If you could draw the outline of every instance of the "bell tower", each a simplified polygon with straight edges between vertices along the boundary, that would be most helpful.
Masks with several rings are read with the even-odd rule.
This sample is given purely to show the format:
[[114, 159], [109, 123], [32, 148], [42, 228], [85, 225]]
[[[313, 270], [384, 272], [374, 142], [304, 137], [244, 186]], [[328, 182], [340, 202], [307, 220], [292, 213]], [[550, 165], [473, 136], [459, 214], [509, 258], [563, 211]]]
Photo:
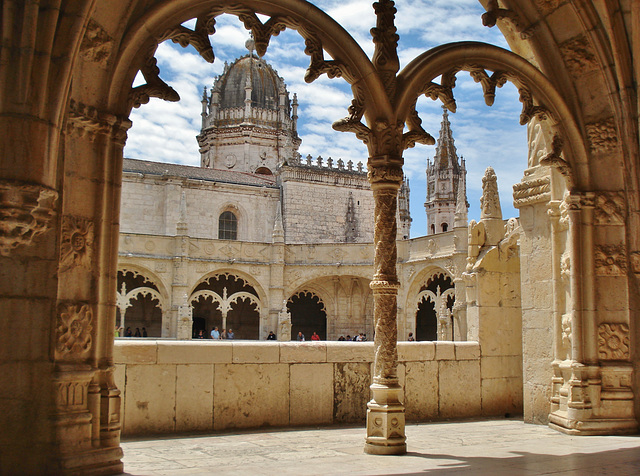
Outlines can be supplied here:
[[[443, 118], [434, 156], [433, 164], [428, 158], [426, 172], [427, 190], [425, 206], [427, 217], [427, 235], [449, 231], [453, 229], [455, 216], [458, 188], [461, 183], [466, 192], [466, 171], [464, 158], [458, 158], [446, 107], [443, 106]], [[466, 206], [466, 195], [464, 198]]]

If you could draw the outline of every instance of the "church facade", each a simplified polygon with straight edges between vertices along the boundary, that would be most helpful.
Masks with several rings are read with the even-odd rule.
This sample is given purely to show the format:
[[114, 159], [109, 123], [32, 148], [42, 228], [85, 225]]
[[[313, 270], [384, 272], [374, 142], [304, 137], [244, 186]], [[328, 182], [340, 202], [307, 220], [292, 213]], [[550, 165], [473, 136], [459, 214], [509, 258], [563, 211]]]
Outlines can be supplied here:
[[[301, 157], [297, 150], [301, 142], [296, 130], [299, 105], [275, 70], [252, 52], [228, 65], [202, 98], [202, 130], [198, 136], [201, 158], [200, 167], [124, 159], [117, 303], [120, 327], [146, 331], [147, 336], [186, 339], [209, 334], [213, 327], [232, 329], [235, 339], [265, 339], [271, 331], [283, 340], [295, 340], [301, 331], [308, 339], [315, 331], [323, 341], [362, 334], [373, 338], [373, 301], [369, 282], [373, 272], [374, 202], [364, 163], [351, 158]], [[464, 195], [464, 169], [460, 167], [448, 118], [445, 110], [434, 163], [427, 172], [437, 180], [438, 198], [427, 196], [431, 211], [452, 227], [428, 238], [410, 239], [409, 183], [405, 178], [397, 198], [397, 238], [402, 254], [398, 265], [407, 278], [399, 292], [402, 297], [401, 339], [407, 339], [410, 333], [420, 340], [466, 340], [466, 324], [453, 316], [456, 279], [460, 293], [466, 254], [466, 199]], [[464, 220], [458, 222], [458, 240], [454, 245], [454, 217], [459, 182], [462, 186]]]

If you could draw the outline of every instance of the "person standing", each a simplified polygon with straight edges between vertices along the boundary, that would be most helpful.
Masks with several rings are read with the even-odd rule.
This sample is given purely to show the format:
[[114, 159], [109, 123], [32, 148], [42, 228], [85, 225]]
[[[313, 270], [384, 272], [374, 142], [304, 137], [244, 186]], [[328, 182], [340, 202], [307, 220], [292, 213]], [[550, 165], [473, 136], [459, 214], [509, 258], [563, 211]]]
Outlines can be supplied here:
[[277, 340], [275, 333], [272, 331], [270, 331], [266, 339], [269, 340]]
[[235, 336], [234, 335], [232, 328], [229, 328], [228, 332], [227, 333], [227, 339], [234, 339]]
[[412, 332], [410, 332], [408, 337], [408, 341], [412, 342], [415, 341], [414, 337]]
[[300, 330], [297, 337], [297, 341], [301, 342], [305, 341], [305, 337], [303, 333]]
[[314, 341], [320, 341], [320, 338], [318, 334], [314, 331], [311, 337], [311, 340]]
[[218, 327], [214, 327], [211, 332], [211, 338], [215, 340], [219, 340], [220, 338], [220, 333], [218, 329]]

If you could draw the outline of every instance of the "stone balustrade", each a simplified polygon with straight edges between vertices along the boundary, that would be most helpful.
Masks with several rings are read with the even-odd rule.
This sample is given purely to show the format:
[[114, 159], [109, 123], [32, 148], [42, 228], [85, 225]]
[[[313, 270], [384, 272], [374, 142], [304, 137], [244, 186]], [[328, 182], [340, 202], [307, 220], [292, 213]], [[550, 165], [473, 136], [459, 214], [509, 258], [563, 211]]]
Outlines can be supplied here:
[[[313, 342], [196, 341], [141, 340], [117, 339], [114, 354], [116, 383], [122, 394], [122, 426], [124, 435], [169, 434], [242, 428], [302, 426], [365, 422], [366, 403], [370, 400], [371, 369], [374, 347], [372, 342]], [[490, 389], [497, 383], [495, 378], [482, 378], [480, 345], [476, 342], [399, 342], [398, 349], [400, 382], [403, 386], [407, 420], [412, 421], [479, 416], [489, 414], [482, 406], [488, 394], [501, 398]], [[502, 381], [504, 398], [510, 398], [509, 385]]]

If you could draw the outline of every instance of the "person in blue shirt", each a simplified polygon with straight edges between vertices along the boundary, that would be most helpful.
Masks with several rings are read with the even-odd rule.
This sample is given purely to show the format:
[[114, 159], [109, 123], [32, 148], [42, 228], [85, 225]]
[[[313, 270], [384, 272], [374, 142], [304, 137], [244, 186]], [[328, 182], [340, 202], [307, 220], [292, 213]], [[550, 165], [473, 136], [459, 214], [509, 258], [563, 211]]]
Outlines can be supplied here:
[[211, 332], [211, 338], [214, 339], [219, 340], [220, 338], [220, 333], [218, 329], [218, 327], [214, 327], [212, 331]]

